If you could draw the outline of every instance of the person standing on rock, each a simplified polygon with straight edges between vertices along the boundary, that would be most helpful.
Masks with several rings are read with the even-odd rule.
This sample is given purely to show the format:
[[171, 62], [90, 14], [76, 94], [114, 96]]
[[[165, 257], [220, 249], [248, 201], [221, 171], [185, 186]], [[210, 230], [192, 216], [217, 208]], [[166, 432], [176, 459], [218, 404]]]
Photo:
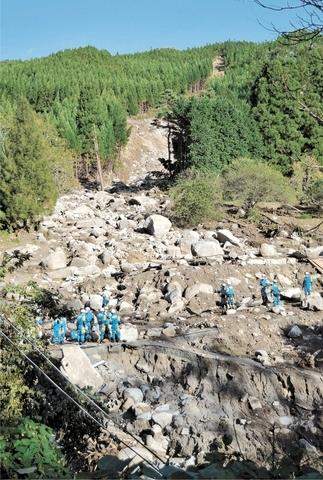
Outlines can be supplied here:
[[268, 287], [271, 285], [268, 279], [267, 279], [266, 275], [262, 275], [262, 278], [261, 278], [259, 283], [260, 285], [262, 301], [263, 301], [263, 305], [267, 305], [269, 303], [268, 294]]
[[111, 329], [110, 340], [111, 342], [120, 341], [120, 331], [119, 326], [121, 322], [119, 317], [114, 308], [111, 312], [111, 316], [110, 320], [111, 324]]
[[100, 331], [99, 338], [99, 342], [101, 342], [104, 340], [108, 323], [107, 315], [104, 309], [104, 307], [102, 307], [98, 313], [97, 316], [97, 318], [99, 326], [99, 333]]
[[109, 306], [110, 300], [110, 295], [107, 289], [104, 289], [102, 293], [102, 308], [107, 308]]
[[235, 292], [233, 287], [230, 281], [228, 281], [227, 284], [226, 289], [227, 307], [229, 309], [234, 309], [235, 307]]
[[80, 344], [84, 343], [85, 342], [86, 326], [86, 313], [85, 309], [82, 309], [76, 320], [77, 330], [77, 339]]
[[222, 314], [225, 314], [228, 306], [227, 301], [227, 295], [226, 291], [227, 289], [227, 285], [224, 283], [223, 282], [220, 289], [218, 292], [220, 296], [220, 305], [222, 312]]
[[281, 304], [281, 298], [280, 300], [281, 293], [278, 284], [276, 280], [274, 280], [272, 284], [271, 292], [273, 297], [273, 303], [274, 307], [279, 307]]
[[85, 339], [86, 341], [90, 341], [91, 340], [92, 324], [93, 320], [94, 322], [94, 315], [90, 307], [86, 307], [85, 312], [85, 329], [86, 327]]
[[56, 344], [60, 344], [61, 342], [61, 326], [59, 320], [60, 319], [55, 319], [53, 324], [52, 333], [52, 343]]
[[303, 281], [303, 289], [305, 296], [306, 297], [310, 295], [311, 295], [312, 291], [312, 280], [309, 272], [306, 272]]
[[59, 322], [61, 328], [60, 333], [60, 343], [64, 343], [66, 339], [67, 325], [67, 319], [64, 317], [60, 317]]

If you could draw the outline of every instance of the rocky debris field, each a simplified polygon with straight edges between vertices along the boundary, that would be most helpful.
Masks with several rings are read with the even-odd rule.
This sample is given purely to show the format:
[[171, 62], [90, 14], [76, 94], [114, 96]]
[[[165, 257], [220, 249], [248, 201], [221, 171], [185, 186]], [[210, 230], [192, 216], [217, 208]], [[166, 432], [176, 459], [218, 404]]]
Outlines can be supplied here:
[[[32, 280], [56, 299], [58, 311], [67, 315], [69, 331], [74, 327], [73, 318], [86, 301], [95, 310], [99, 309], [101, 288], [108, 289], [122, 319], [121, 331], [123, 344], [111, 347], [107, 341], [101, 345], [89, 344], [81, 348], [74, 344], [66, 344], [61, 350], [53, 346], [53, 355], [61, 359], [63, 372], [77, 385], [93, 387], [112, 417], [100, 439], [89, 439], [89, 464], [104, 469], [111, 451], [135, 476], [142, 459], [120, 444], [111, 446], [109, 431], [116, 431], [148, 458], [154, 459], [152, 452], [175, 468], [183, 469], [200, 478], [224, 478], [224, 467], [230, 467], [231, 478], [266, 478], [267, 470], [282, 467], [285, 476], [291, 475], [296, 465], [320, 470], [323, 431], [322, 386], [323, 333], [322, 326], [322, 279], [306, 259], [322, 259], [323, 247], [314, 239], [305, 241], [295, 233], [291, 235], [282, 230], [275, 238], [263, 238], [260, 233], [251, 236], [248, 228], [233, 221], [218, 222], [210, 228], [202, 227], [191, 230], [177, 228], [171, 221], [169, 197], [158, 187], [158, 180], [149, 174], [144, 179], [140, 171], [128, 184], [117, 181], [106, 191], [79, 190], [59, 198], [53, 214], [44, 219], [28, 241], [6, 252], [18, 251], [26, 256], [20, 268], [7, 275], [6, 282], [17, 286]], [[277, 274], [285, 307], [277, 310], [262, 306], [259, 283], [262, 273], [273, 279]], [[222, 283], [230, 280], [235, 289], [238, 305], [227, 315], [221, 315], [218, 291]], [[301, 288], [304, 272], [309, 270], [315, 281], [309, 310], [301, 309], [302, 292]], [[5, 293], [7, 301], [19, 300], [19, 293], [11, 289]], [[44, 336], [50, 337], [51, 321], [44, 324]], [[119, 463], [113, 474], [118, 477], [121, 468]]]
[[[180, 468], [202, 466], [217, 453], [249, 460], [260, 467], [270, 467], [274, 434], [277, 458], [283, 458], [291, 447], [319, 460], [322, 434], [322, 325], [323, 303], [320, 278], [308, 264], [299, 262], [297, 252], [317, 258], [323, 250], [316, 245], [305, 247], [299, 237], [277, 237], [273, 240], [248, 238], [237, 224], [218, 223], [214, 229], [183, 230], [175, 227], [169, 218], [169, 199], [157, 187], [127, 188], [119, 183], [108, 191], [79, 191], [60, 198], [52, 215], [43, 220], [32, 242], [21, 247], [21, 252], [31, 255], [21, 267], [8, 277], [9, 282], [20, 284], [32, 280], [58, 297], [60, 308], [71, 317], [88, 301], [97, 310], [102, 286], [109, 289], [122, 319], [122, 339], [129, 342], [129, 348], [114, 347], [109, 353], [107, 344], [83, 349], [93, 362], [81, 362], [76, 352], [74, 372], [68, 345], [61, 364], [70, 364], [66, 373], [78, 384], [78, 366], [82, 364], [81, 387], [86, 377], [95, 379], [87, 384], [100, 391], [110, 412], [115, 413], [128, 432], [138, 436], [150, 449]], [[276, 274], [283, 291], [284, 308], [276, 312], [262, 306], [258, 283], [263, 272], [271, 279]], [[220, 315], [218, 290], [222, 281], [231, 280], [237, 294], [238, 308], [227, 315]], [[306, 270], [310, 270], [316, 281], [310, 310], [301, 310], [301, 281]], [[122, 449], [117, 454], [122, 461], [131, 456], [132, 465], [138, 462], [128, 450]], [[103, 458], [108, 452], [103, 441], [100, 452]], [[20, 296], [16, 293], [7, 293], [8, 300]], [[50, 322], [44, 328], [49, 336]]]

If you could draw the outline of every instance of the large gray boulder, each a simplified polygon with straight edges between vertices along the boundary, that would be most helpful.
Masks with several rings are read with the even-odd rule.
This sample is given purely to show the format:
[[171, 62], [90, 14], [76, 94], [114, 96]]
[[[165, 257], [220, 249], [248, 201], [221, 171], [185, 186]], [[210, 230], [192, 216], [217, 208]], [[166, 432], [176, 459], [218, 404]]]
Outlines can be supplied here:
[[323, 299], [319, 292], [314, 292], [309, 296], [307, 298], [307, 302], [310, 309], [319, 311], [323, 311]]
[[102, 302], [103, 300], [101, 295], [97, 294], [91, 294], [89, 298], [90, 305], [91, 309], [98, 311], [102, 306]]
[[61, 371], [71, 382], [81, 388], [90, 387], [97, 391], [103, 384], [105, 382], [99, 373], [92, 365], [89, 358], [79, 346], [74, 344], [62, 345], [63, 357], [61, 364]]
[[120, 327], [120, 340], [123, 341], [130, 342], [134, 342], [138, 340], [139, 335], [138, 330], [136, 326], [129, 323], [125, 323], [127, 324], [122, 324]]
[[153, 235], [157, 237], [162, 237], [169, 232], [170, 229], [172, 225], [171, 221], [168, 218], [158, 214], [153, 214], [146, 219], [145, 226], [146, 230], [152, 235]]
[[192, 245], [192, 252], [195, 256], [200, 257], [208, 257], [223, 256], [224, 252], [219, 243], [217, 240], [201, 240], [196, 243], [197, 244]]
[[221, 230], [217, 230], [217, 238], [219, 241], [219, 242], [225, 244], [223, 243], [229, 242], [233, 245], [238, 246], [240, 246], [240, 240], [232, 234], [230, 230], [224, 229], [219, 229]]
[[300, 300], [302, 295], [302, 292], [300, 288], [299, 287], [295, 287], [293, 288], [288, 288], [281, 291], [281, 293], [282, 297], [291, 300]]
[[56, 270], [66, 268], [67, 264], [67, 257], [65, 252], [60, 246], [53, 251], [44, 259], [43, 264], [48, 270]]
[[212, 295], [213, 293], [213, 289], [212, 285], [200, 282], [186, 288], [185, 293], [185, 297], [187, 301], [189, 301], [194, 297], [202, 293], [208, 295], [208, 294]]
[[278, 255], [277, 251], [274, 245], [272, 245], [267, 243], [263, 243], [260, 247], [260, 253], [262, 257], [267, 258], [277, 257]]
[[192, 245], [198, 242], [200, 238], [200, 236], [197, 231], [190, 230], [186, 230], [185, 232], [184, 230], [182, 237], [179, 241], [179, 246], [183, 255], [191, 255], [191, 253]]

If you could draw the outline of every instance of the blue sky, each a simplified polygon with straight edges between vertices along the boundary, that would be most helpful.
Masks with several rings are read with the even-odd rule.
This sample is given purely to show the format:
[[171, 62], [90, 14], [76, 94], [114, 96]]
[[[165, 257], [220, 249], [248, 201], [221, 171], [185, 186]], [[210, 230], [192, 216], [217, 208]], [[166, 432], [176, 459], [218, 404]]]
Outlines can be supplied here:
[[122, 53], [146, 50], [151, 48], [168, 47], [184, 48], [231, 39], [239, 39], [259, 41], [275, 38], [275, 34], [264, 27], [269, 27], [272, 22], [280, 28], [287, 28], [291, 19], [289, 15], [265, 10], [255, 4], [253, 0], [1, 0], [1, 59], [22, 59], [43, 56], [63, 49], [89, 45], [108, 50], [112, 53]]

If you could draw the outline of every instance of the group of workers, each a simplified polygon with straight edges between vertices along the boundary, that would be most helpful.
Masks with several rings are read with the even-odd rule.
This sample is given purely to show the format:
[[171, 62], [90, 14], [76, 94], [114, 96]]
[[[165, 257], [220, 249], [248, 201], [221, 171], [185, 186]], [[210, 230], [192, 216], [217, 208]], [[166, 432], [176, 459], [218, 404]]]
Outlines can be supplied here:
[[[119, 316], [114, 308], [109, 311], [109, 298], [107, 294], [103, 292], [102, 299], [102, 306], [96, 314], [94, 312], [89, 306], [83, 308], [75, 320], [75, 329], [71, 331], [70, 338], [82, 344], [88, 341], [96, 341], [100, 344], [107, 337], [111, 342], [120, 341], [120, 328], [119, 328], [121, 321]], [[52, 343], [57, 344], [62, 344], [66, 342], [67, 324], [67, 320], [65, 317], [61, 317], [54, 320], [52, 331]]]
[[[121, 322], [119, 316], [114, 308], [109, 311], [109, 295], [104, 291], [102, 295], [102, 305], [96, 315], [88, 305], [80, 312], [75, 321], [76, 327], [72, 332], [70, 336], [72, 340], [77, 341], [81, 344], [88, 341], [96, 341], [100, 343], [107, 337], [111, 342], [120, 341], [120, 331], [119, 327]], [[271, 283], [264, 274], [260, 280], [259, 284], [263, 305], [271, 304], [275, 307], [281, 307], [281, 291], [279, 286], [277, 276]], [[218, 293], [220, 294], [220, 305], [223, 313], [236, 307], [235, 292], [231, 282], [227, 280], [227, 283], [223, 283]], [[67, 325], [67, 320], [64, 316], [54, 320], [52, 331], [52, 342], [56, 344], [62, 344], [66, 341]], [[303, 306], [306, 307], [308, 298], [312, 292], [312, 279], [309, 272], [306, 272], [302, 286], [304, 294]]]
[[[270, 302], [275, 307], [281, 307], [281, 291], [278, 282], [277, 275], [271, 283], [264, 274], [261, 278], [259, 283], [263, 305], [267, 306]], [[230, 309], [234, 309], [236, 305], [235, 298], [235, 291], [230, 281], [227, 281], [227, 283], [223, 283], [218, 293], [220, 294], [220, 305], [223, 313], [226, 313]], [[312, 279], [309, 272], [306, 272], [304, 277], [302, 286], [304, 295], [303, 306], [306, 307], [308, 303], [307, 301], [312, 292]]]

